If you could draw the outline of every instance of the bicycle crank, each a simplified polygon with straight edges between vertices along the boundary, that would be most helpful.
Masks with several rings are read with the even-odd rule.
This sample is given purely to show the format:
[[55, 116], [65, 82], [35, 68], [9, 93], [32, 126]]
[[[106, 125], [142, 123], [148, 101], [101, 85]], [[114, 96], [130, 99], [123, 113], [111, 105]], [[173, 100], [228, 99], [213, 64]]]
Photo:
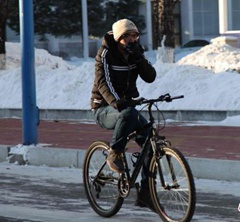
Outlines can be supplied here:
[[121, 197], [125, 198], [129, 195], [130, 191], [130, 186], [128, 180], [123, 172], [122, 174], [121, 172], [118, 182], [118, 186], [119, 192], [121, 196]]

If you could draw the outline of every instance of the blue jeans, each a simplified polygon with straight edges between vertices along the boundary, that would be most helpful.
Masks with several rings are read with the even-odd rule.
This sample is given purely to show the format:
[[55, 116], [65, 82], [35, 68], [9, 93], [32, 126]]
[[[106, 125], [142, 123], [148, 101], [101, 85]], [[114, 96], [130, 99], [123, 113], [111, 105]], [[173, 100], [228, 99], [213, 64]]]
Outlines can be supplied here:
[[[132, 132], [143, 127], [147, 122], [147, 121], [135, 108], [131, 107], [125, 109], [120, 112], [111, 106], [103, 106], [94, 111], [94, 117], [96, 122], [103, 128], [109, 130], [114, 130], [113, 133], [111, 144], [112, 149], [117, 151], [124, 152], [127, 141], [127, 136]], [[152, 154], [149, 154], [144, 161], [142, 172], [142, 186], [148, 187], [149, 167], [150, 162]], [[137, 135], [135, 140], [138, 144], [138, 145], [142, 147], [148, 135], [148, 130], [142, 133], [144, 134]]]

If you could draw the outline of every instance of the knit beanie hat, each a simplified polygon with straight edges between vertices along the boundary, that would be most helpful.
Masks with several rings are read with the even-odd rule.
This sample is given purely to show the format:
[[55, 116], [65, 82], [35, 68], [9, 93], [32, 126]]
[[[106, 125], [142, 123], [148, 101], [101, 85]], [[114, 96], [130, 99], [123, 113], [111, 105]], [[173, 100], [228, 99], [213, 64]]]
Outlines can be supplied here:
[[127, 19], [122, 19], [118, 21], [113, 24], [112, 27], [113, 35], [116, 42], [119, 41], [120, 37], [124, 34], [130, 32], [134, 32], [139, 34], [139, 32], [137, 28], [133, 22]]

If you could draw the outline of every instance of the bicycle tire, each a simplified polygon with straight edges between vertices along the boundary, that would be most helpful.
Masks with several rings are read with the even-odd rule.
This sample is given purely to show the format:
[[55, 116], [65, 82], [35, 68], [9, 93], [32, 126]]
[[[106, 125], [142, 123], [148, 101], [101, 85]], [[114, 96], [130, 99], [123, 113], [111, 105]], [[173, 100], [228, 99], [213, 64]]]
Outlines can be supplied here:
[[[151, 176], [149, 180], [150, 191], [152, 200], [155, 207], [162, 220], [166, 222], [189, 222], [192, 218], [195, 210], [196, 200], [196, 195], [194, 179], [191, 170], [187, 161], [180, 151], [178, 149], [171, 147], [163, 147], [163, 153], [160, 158], [153, 157], [151, 161], [150, 168]], [[163, 187], [162, 184], [160, 174], [163, 176], [165, 183]]]
[[88, 201], [94, 211], [99, 215], [103, 217], [110, 217], [116, 214], [120, 209], [123, 203], [124, 199], [120, 196], [118, 188], [118, 181], [119, 177], [118, 174], [110, 170], [106, 161], [107, 156], [110, 148], [107, 142], [101, 141], [97, 141], [92, 143], [86, 152], [83, 165], [83, 179], [85, 191]]

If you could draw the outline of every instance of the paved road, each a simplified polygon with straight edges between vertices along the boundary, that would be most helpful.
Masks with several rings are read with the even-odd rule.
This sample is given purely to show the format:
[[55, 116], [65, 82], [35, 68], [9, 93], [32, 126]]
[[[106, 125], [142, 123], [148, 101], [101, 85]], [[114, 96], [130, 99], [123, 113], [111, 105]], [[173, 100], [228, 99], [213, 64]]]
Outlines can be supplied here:
[[[106, 219], [96, 215], [90, 207], [85, 197], [82, 182], [82, 173], [80, 169], [62, 168], [56, 168], [29, 166], [19, 166], [11, 164], [0, 163], [0, 222], [69, 222], [106, 221]], [[197, 203], [195, 215], [192, 221], [207, 222], [236, 222], [240, 221], [240, 213], [237, 209], [240, 199], [240, 194], [238, 190], [240, 183], [232, 183], [220, 181], [202, 180], [196, 179], [197, 195]], [[152, 222], [161, 221], [159, 217], [150, 211], [139, 208], [134, 206], [134, 192], [125, 200], [122, 208], [118, 214], [108, 219], [109, 222], [118, 222], [122, 221], [135, 222]]]
[[[171, 140], [172, 144], [180, 149], [185, 156], [193, 157], [210, 158], [218, 159], [239, 160], [240, 158], [240, 151], [239, 147], [240, 141], [240, 127], [212, 126], [186, 125], [186, 123], [171, 123], [164, 128], [160, 133]], [[48, 144], [48, 147], [59, 148], [85, 149], [94, 141], [100, 139], [110, 141], [111, 139], [112, 131], [108, 131], [101, 128], [92, 122], [85, 123], [78, 121], [44, 121], [42, 120], [38, 128], [38, 143]], [[22, 138], [22, 123], [21, 119], [0, 119], [0, 144], [13, 146], [23, 143]], [[130, 144], [131, 149], [129, 151], [137, 149], [135, 144]]]

